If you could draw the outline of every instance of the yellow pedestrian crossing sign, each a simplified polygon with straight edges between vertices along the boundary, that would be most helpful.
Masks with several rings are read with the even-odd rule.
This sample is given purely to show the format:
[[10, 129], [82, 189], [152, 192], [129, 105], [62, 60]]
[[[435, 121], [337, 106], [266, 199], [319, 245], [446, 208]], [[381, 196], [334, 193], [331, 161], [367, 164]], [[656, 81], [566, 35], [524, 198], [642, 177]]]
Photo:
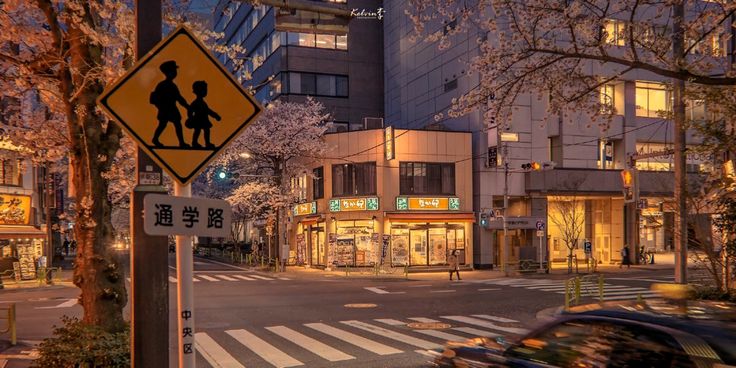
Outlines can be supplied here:
[[106, 89], [97, 102], [138, 144], [145, 151], [175, 179], [182, 184], [188, 183], [260, 114], [262, 107], [242, 87], [195, 36], [184, 27], [180, 27], [161, 42], [115, 83]]

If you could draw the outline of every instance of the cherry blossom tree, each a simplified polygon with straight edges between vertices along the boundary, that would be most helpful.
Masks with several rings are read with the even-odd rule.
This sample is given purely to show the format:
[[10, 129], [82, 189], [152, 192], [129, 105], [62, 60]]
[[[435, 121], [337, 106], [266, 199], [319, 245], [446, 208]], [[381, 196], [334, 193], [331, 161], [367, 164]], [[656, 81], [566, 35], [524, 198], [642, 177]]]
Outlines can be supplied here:
[[[233, 190], [227, 199], [239, 213], [250, 216], [271, 218], [275, 225], [274, 234], [280, 234], [278, 229], [284, 219], [285, 211], [292, 207], [299, 199], [291, 185], [291, 179], [304, 174], [312, 174], [307, 168], [310, 161], [320, 158], [328, 151], [322, 137], [331, 125], [331, 115], [327, 113], [321, 103], [308, 97], [304, 103], [274, 101], [269, 104], [261, 115], [229, 146], [216, 164], [230, 172], [240, 174], [234, 181]], [[280, 236], [275, 237], [276, 255], [278, 256]]]
[[584, 114], [605, 131], [616, 108], [610, 108], [601, 97], [600, 88], [606, 84], [637, 73], [647, 73], [671, 80], [674, 104], [671, 116], [675, 127], [675, 200], [680, 214], [676, 219], [675, 241], [677, 254], [676, 272], [677, 282], [685, 282], [687, 223], [686, 219], [685, 138], [685, 85], [707, 87], [736, 85], [736, 70], [725, 54], [731, 35], [733, 16], [736, 12], [736, 2], [728, 0], [690, 1], [598, 0], [456, 0], [410, 0], [406, 11], [414, 24], [416, 36], [438, 44], [439, 48], [447, 48], [459, 32], [478, 31], [479, 55], [470, 62], [470, 70], [480, 74], [480, 85], [454, 101], [448, 116], [456, 116], [480, 109], [488, 123], [509, 124], [517, 98], [532, 95], [547, 107], [546, 119], [571, 121], [573, 114]]
[[[84, 310], [83, 323], [100, 326], [106, 331], [119, 332], [125, 328], [122, 311], [127, 301], [122, 271], [110, 246], [115, 242], [111, 216], [114, 204], [124, 204], [133, 182], [134, 146], [124, 140], [120, 127], [109, 120], [96, 105], [96, 101], [106, 85], [118, 77], [133, 64], [134, 27], [132, 1], [32, 0], [8, 0], [0, 2], [0, 83], [4, 100], [11, 100], [21, 107], [11, 122], [3, 126], [3, 138], [22, 148], [39, 162], [63, 162], [67, 159], [72, 169], [70, 180], [76, 194], [74, 210], [75, 236], [78, 243], [73, 282], [82, 290], [78, 301]], [[170, 28], [177, 24], [186, 24], [217, 52], [224, 53], [239, 65], [243, 51], [238, 47], [218, 46], [217, 41], [222, 35], [206, 30], [180, 12], [188, 5], [184, 2], [169, 2], [163, 12]]]

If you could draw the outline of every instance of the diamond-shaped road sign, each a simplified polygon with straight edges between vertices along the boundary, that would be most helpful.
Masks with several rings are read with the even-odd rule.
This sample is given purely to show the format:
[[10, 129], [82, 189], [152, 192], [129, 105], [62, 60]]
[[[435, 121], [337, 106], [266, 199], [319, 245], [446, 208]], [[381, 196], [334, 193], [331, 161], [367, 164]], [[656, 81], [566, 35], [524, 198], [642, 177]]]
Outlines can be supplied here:
[[98, 104], [117, 121], [138, 144], [145, 151], [175, 179], [183, 185], [189, 182], [252, 121], [258, 116], [262, 108], [212, 55], [203, 44], [184, 27], [180, 27], [160, 43], [115, 83], [106, 89], [99, 99]]

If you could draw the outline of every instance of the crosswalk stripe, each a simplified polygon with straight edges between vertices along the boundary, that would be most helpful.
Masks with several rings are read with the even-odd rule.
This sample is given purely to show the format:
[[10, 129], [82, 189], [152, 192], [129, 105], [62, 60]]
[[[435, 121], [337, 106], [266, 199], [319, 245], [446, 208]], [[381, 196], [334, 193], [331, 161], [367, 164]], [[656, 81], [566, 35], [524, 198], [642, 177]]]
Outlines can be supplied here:
[[[545, 285], [539, 286], [532, 286], [524, 287], [528, 289], [538, 290], [555, 289], [564, 289], [565, 285], [560, 283], [556, 283], [556, 284]], [[582, 283], [581, 284], [581, 288], [592, 287], [598, 287], [598, 285], [589, 283], [588, 284]]]
[[[603, 298], [607, 301], [619, 300], [634, 299], [638, 298], [638, 295], [619, 295], [621, 296], [605, 297]], [[652, 298], [659, 297], [659, 295], [653, 294], [642, 294], [641, 297], [644, 298]]]
[[193, 282], [199, 282], [202, 281], [198, 279], [194, 277], [193, 277]]
[[282, 277], [278, 277], [279, 280], [289, 281], [291, 280], [290, 278]]
[[478, 329], [469, 327], [454, 327], [456, 328], [452, 328], [453, 330], [463, 332], [472, 336], [494, 337], [498, 337], [502, 335], [488, 331]]
[[218, 279], [210, 276], [204, 275], [198, 275], [199, 277], [208, 281], [221, 281]]
[[168, 276], [168, 281], [174, 283], [178, 282], [177, 281], [177, 279], [171, 276]]
[[467, 340], [467, 338], [452, 334], [437, 330], [414, 330], [415, 332], [442, 339], [446, 341], [463, 341]]
[[483, 314], [479, 314], [477, 315], [473, 315], [471, 316], [476, 317], [504, 323], [518, 323], [519, 321], [502, 317], [494, 316]]
[[267, 277], [266, 277], [258, 275], [250, 275], [250, 277], [256, 278], [264, 280], [268, 280], [270, 281], [275, 279]]
[[379, 355], [386, 355], [402, 353], [402, 351], [368, 339], [358, 335], [342, 330], [333, 327], [322, 323], [309, 323], [304, 325], [305, 326], [336, 338], [361, 348]]
[[377, 287], [364, 287], [364, 289], [375, 293], [378, 294], [389, 294], [390, 292], [379, 288]]
[[246, 368], [241, 364], [218, 344], [207, 334], [202, 332], [195, 333], [195, 345], [197, 350], [207, 361], [213, 368]]
[[421, 317], [412, 317], [407, 319], [423, 323], [439, 323], [440, 321], [433, 319]]
[[[604, 299], [608, 295], [616, 295], [633, 294], [635, 295], [640, 293], [643, 294], [656, 294], [655, 292], [644, 289], [629, 289], [625, 290], [620, 290], [608, 292], [604, 290]], [[581, 296], [599, 296], [598, 292], [581, 292]], [[558, 294], [564, 294], [564, 292], [558, 292]]]
[[297, 360], [244, 329], [238, 329], [224, 331], [253, 352], [271, 364], [276, 367], [283, 368], [298, 366], [300, 366], [304, 364]]
[[331, 362], [355, 359], [355, 357], [344, 353], [321, 342], [284, 326], [274, 326], [270, 327], [266, 327], [266, 329], [290, 341]]
[[375, 321], [383, 323], [389, 325], [394, 326], [398, 326], [405, 325], [405, 323], [404, 322], [393, 319], [374, 319]]
[[240, 275], [234, 275], [232, 276], [243, 280], [250, 281], [254, 281], [255, 279], [246, 276]]
[[437, 344], [393, 331], [369, 324], [355, 320], [351, 320], [347, 321], [341, 321], [341, 323], [388, 338], [424, 349], [432, 349], [439, 348], [442, 346]]
[[[558, 286], [560, 287], [553, 287], [537, 289], [537, 290], [546, 291], [564, 291], [566, 287], [562, 286]], [[627, 286], [604, 286], [604, 290], [609, 290], [630, 288]], [[585, 285], [581, 286], [581, 290], [598, 290], [598, 286], [596, 285], [592, 285], [584, 286]]]
[[222, 275], [218, 274], [219, 275], [214, 275], [219, 278], [227, 281], [238, 281], [237, 279], [230, 277], [226, 275]]
[[524, 334], [529, 331], [526, 329], [520, 328], [499, 326], [493, 323], [482, 320], [475, 318], [460, 316], [441, 316], [441, 318], [452, 320], [464, 323], [501, 331], [517, 334]]

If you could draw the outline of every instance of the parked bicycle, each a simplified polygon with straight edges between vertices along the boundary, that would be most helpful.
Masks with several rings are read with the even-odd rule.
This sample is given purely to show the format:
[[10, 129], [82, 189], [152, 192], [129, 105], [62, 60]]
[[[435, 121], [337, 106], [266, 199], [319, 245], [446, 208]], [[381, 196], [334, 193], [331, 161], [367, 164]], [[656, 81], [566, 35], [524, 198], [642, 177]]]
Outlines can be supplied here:
[[653, 252], [651, 250], [645, 251], [643, 247], [641, 247], [639, 253], [639, 264], [648, 264], [652, 263], [652, 260], [654, 256]]

